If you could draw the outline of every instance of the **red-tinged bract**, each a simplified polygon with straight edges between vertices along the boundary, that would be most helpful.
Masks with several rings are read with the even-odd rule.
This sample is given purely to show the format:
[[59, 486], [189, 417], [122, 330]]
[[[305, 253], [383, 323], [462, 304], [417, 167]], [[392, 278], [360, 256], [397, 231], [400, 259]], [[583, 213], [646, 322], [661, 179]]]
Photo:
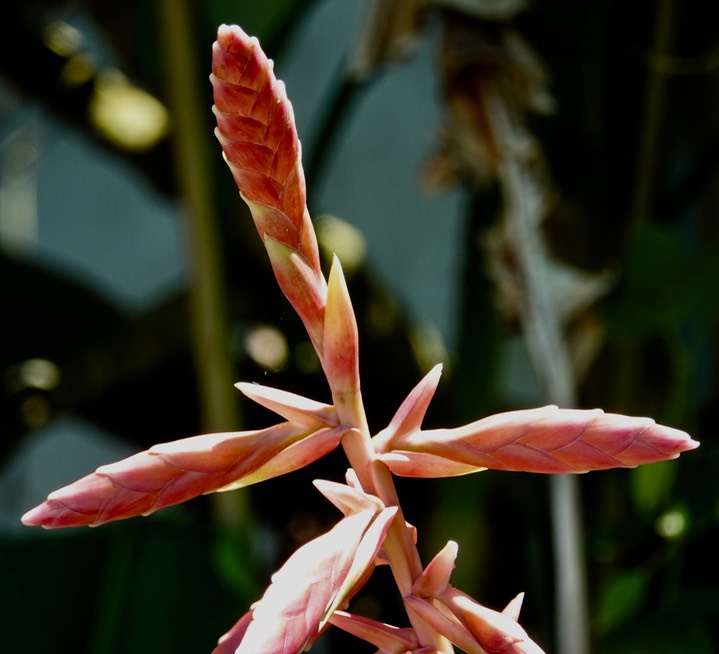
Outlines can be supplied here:
[[256, 38], [249, 37], [239, 27], [222, 25], [219, 29], [217, 39], [213, 46], [212, 81], [214, 89], [215, 113], [218, 125], [217, 134], [227, 161], [243, 197], [249, 202], [273, 209], [279, 213], [265, 227], [261, 236], [269, 229], [278, 233], [267, 232], [275, 238], [299, 250], [299, 236], [303, 228], [306, 199], [305, 183], [301, 165], [300, 148], [291, 105], [287, 97], [283, 83], [276, 79], [271, 61], [267, 59]]
[[[356, 588], [363, 578], [364, 569], [373, 561], [385, 537], [388, 526], [396, 514], [396, 509], [388, 508], [379, 512], [365, 511], [345, 517], [331, 530], [299, 548], [275, 574], [262, 599], [255, 604], [249, 624], [239, 623], [220, 642], [230, 639], [236, 647], [235, 654], [293, 654], [300, 652], [318, 636], [331, 615]], [[358, 569], [357, 552], [365, 552]], [[239, 635], [239, 641], [234, 638], [233, 634]]]
[[232, 628], [219, 639], [218, 644], [212, 652], [212, 654], [234, 654], [239, 646], [243, 638], [252, 619], [252, 611], [248, 611], [234, 624]]
[[95, 526], [112, 521], [151, 513], [159, 509], [186, 501], [200, 495], [233, 487], [244, 486], [301, 468], [335, 448], [344, 432], [338, 427], [309, 431], [289, 423], [282, 423], [264, 430], [202, 435], [158, 445], [113, 464], [107, 465], [69, 485], [50, 494], [45, 502], [25, 514], [22, 519], [24, 525], [51, 528], [85, 526]]
[[397, 475], [421, 477], [448, 476], [456, 466], [456, 474], [466, 474], [473, 467], [477, 470], [488, 468], [502, 470], [548, 473], [576, 473], [619, 467], [630, 467], [676, 458], [682, 452], [693, 449], [699, 445], [683, 431], [656, 424], [652, 419], [631, 417], [594, 410], [559, 409], [555, 405], [542, 408], [509, 412], [495, 415], [455, 429], [419, 430], [382, 443], [380, 457]]
[[403, 654], [416, 651], [418, 643], [414, 630], [407, 628], [400, 628], [373, 620], [362, 616], [355, 615], [342, 611], [335, 611], [329, 619], [332, 624], [378, 647], [380, 653]]
[[217, 40], [214, 45], [211, 81], [214, 89], [214, 111], [217, 122], [216, 134], [222, 148], [224, 156], [242, 196], [249, 206], [257, 229], [266, 246], [278, 284], [305, 324], [317, 352], [322, 360], [322, 334], [327, 288], [321, 269], [315, 232], [306, 207], [306, 186], [301, 161], [301, 146], [297, 135], [292, 107], [286, 95], [284, 84], [275, 77], [272, 63], [263, 52], [256, 38], [250, 37], [239, 27], [223, 25], [218, 30]]
[[325, 372], [332, 391], [336, 409], [343, 418], [348, 415], [355, 417], [345, 407], [354, 403], [360, 395], [359, 358], [359, 341], [357, 324], [340, 262], [337, 257], [334, 257], [328, 283], [328, 292], [324, 326], [324, 338], [323, 343]]

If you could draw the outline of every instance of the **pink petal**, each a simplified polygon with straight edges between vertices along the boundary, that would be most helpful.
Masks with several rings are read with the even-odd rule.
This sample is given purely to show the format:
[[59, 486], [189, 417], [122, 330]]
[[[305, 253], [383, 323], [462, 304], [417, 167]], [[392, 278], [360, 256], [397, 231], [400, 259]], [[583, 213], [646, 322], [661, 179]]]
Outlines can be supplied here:
[[319, 479], [312, 481], [316, 488], [345, 515], [356, 513], [367, 510], [371, 510], [378, 512], [384, 508], [383, 504], [376, 496], [368, 494], [358, 489], [344, 484]]
[[399, 476], [423, 478], [438, 478], [456, 476], [477, 472], [487, 468], [474, 465], [463, 463], [439, 456], [422, 452], [406, 451], [400, 450], [379, 454], [378, 459], [388, 466], [393, 473]]
[[503, 610], [502, 612], [509, 617], [518, 622], [524, 598], [524, 593], [520, 593], [516, 596], [515, 596]]
[[292, 443], [277, 453], [252, 472], [235, 478], [229, 483], [215, 490], [220, 491], [228, 491], [243, 487], [295, 471], [321, 458], [336, 448], [347, 429], [344, 425], [340, 425], [336, 427], [321, 429], [305, 437]]
[[302, 320], [321, 361], [324, 355], [323, 343], [324, 337], [325, 307], [327, 298], [327, 288], [324, 278], [314, 270], [307, 260], [290, 247], [278, 241], [266, 236], [264, 243], [270, 259], [275, 276], [281, 289]]

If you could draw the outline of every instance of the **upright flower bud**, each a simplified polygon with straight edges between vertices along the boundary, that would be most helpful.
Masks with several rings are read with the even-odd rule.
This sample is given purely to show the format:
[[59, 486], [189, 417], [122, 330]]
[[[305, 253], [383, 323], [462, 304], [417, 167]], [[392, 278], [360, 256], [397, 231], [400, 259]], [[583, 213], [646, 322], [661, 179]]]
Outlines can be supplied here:
[[263, 52], [257, 39], [249, 36], [239, 27], [223, 25], [219, 28], [217, 40], [214, 45], [211, 81], [214, 89], [214, 111], [217, 121], [216, 134], [222, 148], [224, 156], [242, 196], [250, 208], [257, 229], [266, 246], [279, 285], [305, 324], [318, 354], [322, 359], [322, 338], [323, 312], [327, 289], [321, 270], [316, 237], [306, 206], [306, 191], [301, 159], [301, 150], [291, 105], [286, 95], [284, 84], [275, 77], [272, 63]]
[[267, 234], [297, 250], [301, 250], [306, 202], [305, 182], [301, 162], [301, 149], [296, 130], [293, 111], [285, 91], [284, 84], [275, 78], [272, 62], [266, 56], [255, 37], [250, 37], [237, 26], [222, 25], [218, 30], [217, 40], [213, 46], [213, 56], [211, 81], [213, 85], [217, 126], [216, 134], [223, 150], [224, 156], [243, 197], [249, 204], [261, 236]]
[[359, 364], [359, 342], [357, 324], [341, 265], [337, 257], [334, 257], [328, 283], [328, 293], [324, 325], [324, 368], [333, 396], [336, 409], [341, 420], [347, 419], [347, 406], [352, 406], [360, 391]]

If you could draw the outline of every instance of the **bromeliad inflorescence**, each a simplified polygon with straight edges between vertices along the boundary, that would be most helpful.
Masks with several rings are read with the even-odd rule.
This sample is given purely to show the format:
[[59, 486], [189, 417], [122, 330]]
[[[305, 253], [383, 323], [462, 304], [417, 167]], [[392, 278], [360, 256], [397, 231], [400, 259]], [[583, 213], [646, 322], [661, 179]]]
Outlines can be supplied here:
[[[225, 157], [266, 248], [279, 286], [303, 321], [327, 378], [334, 404], [326, 405], [291, 393], [254, 384], [237, 384], [246, 396], [280, 415], [284, 421], [262, 430], [201, 435], [160, 445], [100, 469], [60, 490], [23, 516], [23, 523], [51, 528], [98, 524], [155, 511], [205, 493], [239, 488], [301, 468], [341, 445], [350, 461], [345, 484], [317, 480], [316, 487], [345, 515], [333, 528], [298, 549], [274, 576], [263, 597], [220, 639], [215, 654], [291, 654], [307, 649], [331, 624], [373, 644], [379, 653], [451, 653], [454, 645], [471, 654], [499, 651], [511, 654], [542, 652], [517, 622], [522, 599], [521, 594], [500, 613], [484, 606], [449, 584], [458, 546], [451, 541], [425, 568], [420, 561], [413, 528], [405, 522], [391, 474], [416, 477], [439, 477], [470, 473], [488, 468], [546, 473], [583, 472], [614, 467], [628, 467], [672, 458], [699, 445], [683, 432], [659, 425], [650, 419], [551, 407], [495, 415], [458, 428], [423, 430], [421, 424], [442, 372], [435, 366], [407, 397], [388, 426], [374, 436], [369, 432], [360, 389], [357, 325], [339, 260], [335, 257], [327, 280], [322, 272], [314, 229], [307, 209], [300, 145], [289, 100], [258, 42], [235, 26], [221, 26], [213, 50], [213, 83], [218, 137]], [[365, 583], [378, 563], [389, 563], [411, 626], [399, 628], [347, 612], [350, 599]]]

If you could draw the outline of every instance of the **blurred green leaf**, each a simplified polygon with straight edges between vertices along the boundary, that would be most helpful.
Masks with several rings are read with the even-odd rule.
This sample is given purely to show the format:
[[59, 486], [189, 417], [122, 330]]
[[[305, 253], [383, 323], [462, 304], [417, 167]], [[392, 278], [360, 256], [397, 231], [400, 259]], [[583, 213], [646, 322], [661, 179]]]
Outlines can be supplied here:
[[[605, 654], [712, 654], [716, 652], [710, 635], [702, 621], [704, 617], [699, 606], [691, 603], [691, 597], [686, 596], [683, 603], [677, 603], [638, 619], [613, 633], [603, 641], [602, 646], [598, 651]], [[714, 608], [719, 605], [719, 594], [715, 591], [709, 596], [703, 593], [705, 601], [713, 603]]]
[[[78, 654], [118, 654], [123, 651], [138, 654], [192, 654], [211, 651], [217, 639], [246, 608], [246, 603], [236, 598], [223, 587], [212, 568], [209, 548], [210, 534], [185, 519], [181, 523], [174, 519], [139, 519], [101, 528], [54, 532], [31, 530], [0, 535], [0, 559], [3, 563], [0, 607], [3, 617], [2, 651], [71, 652]], [[29, 631], [31, 624], [40, 626]]]
[[676, 463], [671, 460], [650, 465], [644, 466], [631, 470], [631, 492], [634, 505], [639, 512], [646, 516], [655, 515], [667, 502], [671, 497], [678, 470]]
[[595, 618], [595, 627], [598, 633], [606, 633], [631, 619], [637, 612], [645, 598], [647, 587], [648, 575], [645, 571], [636, 570], [628, 572], [619, 573], [606, 581], [600, 592]]
[[261, 595], [263, 589], [259, 584], [260, 575], [256, 568], [256, 562], [252, 554], [248, 534], [238, 534], [227, 532], [219, 532], [215, 538], [212, 547], [213, 561], [220, 578], [223, 582], [241, 598], [252, 601]]
[[675, 328], [691, 318], [701, 318], [719, 310], [719, 295], [710, 280], [719, 280], [719, 250], [706, 248], [697, 252], [686, 242], [680, 229], [654, 225], [644, 225], [630, 246], [623, 271], [623, 285], [620, 294], [608, 304], [605, 314], [609, 335], [622, 340], [639, 338], [651, 334], [674, 332]]

